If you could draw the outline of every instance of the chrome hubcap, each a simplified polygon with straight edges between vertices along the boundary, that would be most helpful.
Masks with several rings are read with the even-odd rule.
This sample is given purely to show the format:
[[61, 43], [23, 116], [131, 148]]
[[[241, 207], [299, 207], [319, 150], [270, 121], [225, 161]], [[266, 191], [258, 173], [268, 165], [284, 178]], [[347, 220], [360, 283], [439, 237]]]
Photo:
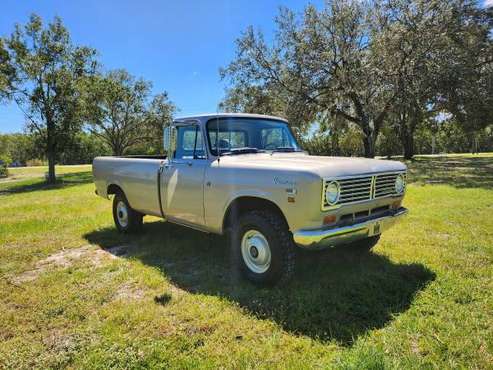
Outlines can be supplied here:
[[127, 207], [125, 203], [121, 201], [120, 200], [117, 204], [117, 218], [120, 225], [120, 226], [125, 227], [128, 225], [128, 212]]
[[271, 261], [271, 253], [268, 241], [263, 234], [256, 230], [248, 230], [243, 236], [241, 246], [242, 257], [246, 265], [252, 272], [259, 273], [264, 273], [269, 269]]

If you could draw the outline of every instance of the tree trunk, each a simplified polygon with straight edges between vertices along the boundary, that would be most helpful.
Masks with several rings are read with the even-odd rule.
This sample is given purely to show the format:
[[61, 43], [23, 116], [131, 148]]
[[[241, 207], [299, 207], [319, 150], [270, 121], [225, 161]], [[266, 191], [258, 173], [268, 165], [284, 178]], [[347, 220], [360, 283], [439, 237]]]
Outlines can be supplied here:
[[339, 142], [339, 135], [334, 131], [334, 132], [331, 136], [331, 142], [332, 146], [331, 151], [331, 155], [335, 156], [339, 156], [341, 154]]
[[414, 133], [420, 119], [420, 116], [416, 114], [416, 110], [411, 112], [411, 114], [405, 115], [400, 123], [400, 135], [401, 143], [403, 147], [404, 155], [404, 159], [409, 160], [413, 158], [414, 154]]
[[363, 135], [364, 156], [367, 158], [375, 158], [375, 144], [378, 133], [374, 125], [374, 121], [371, 121], [369, 117], [365, 115], [361, 116], [360, 126], [362, 129], [364, 136]]
[[414, 152], [414, 139], [413, 134], [408, 134], [403, 138], [404, 158], [404, 159], [409, 160], [413, 158]]
[[392, 154], [392, 149], [391, 145], [388, 145], [387, 143], [386, 150], [386, 156], [388, 160], [390, 160], [392, 156], [393, 152]]
[[55, 145], [53, 136], [53, 132], [52, 124], [48, 123], [47, 124], [47, 148], [48, 170], [48, 177], [47, 181], [49, 184], [53, 184], [56, 182], [55, 163], [55, 157], [56, 159], [55, 150]]
[[368, 135], [364, 135], [363, 140], [364, 150], [364, 154], [366, 158], [374, 158], [375, 154], [374, 140], [373, 135], [369, 134]]
[[115, 141], [111, 143], [112, 153], [113, 156], [121, 156], [123, 153], [123, 149], [120, 143]]
[[55, 153], [53, 149], [53, 148], [49, 149], [48, 150], [47, 156], [48, 158], [48, 178], [47, 180], [49, 184], [53, 184], [56, 182], [55, 163]]
[[472, 135], [472, 146], [471, 150], [472, 154], [477, 154], [478, 152], [478, 138], [474, 132]]

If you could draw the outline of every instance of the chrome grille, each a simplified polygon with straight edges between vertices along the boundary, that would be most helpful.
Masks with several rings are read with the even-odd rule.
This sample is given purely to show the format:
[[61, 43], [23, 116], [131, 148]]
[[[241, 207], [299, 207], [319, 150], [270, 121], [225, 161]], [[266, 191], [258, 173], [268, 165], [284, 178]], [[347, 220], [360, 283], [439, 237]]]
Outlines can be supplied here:
[[405, 179], [405, 172], [397, 172], [393, 173], [385, 173], [373, 175], [339, 179], [324, 179], [322, 190], [322, 209], [327, 209], [332, 206], [325, 200], [325, 192], [328, 185], [331, 181], [338, 181], [340, 188], [340, 198], [336, 205], [336, 206], [353, 203], [371, 200], [374, 199], [397, 195], [395, 191], [395, 180], [399, 174], [403, 174]]
[[395, 189], [395, 181], [399, 173], [392, 173], [388, 174], [375, 175], [374, 198], [379, 198], [388, 196], [393, 195], [397, 195]]
[[[339, 184], [340, 188], [340, 196], [339, 200], [337, 204], [344, 204], [361, 201], [367, 200], [371, 199], [372, 187], [372, 176], [365, 176], [356, 178], [344, 179], [336, 180]], [[330, 205], [326, 202], [325, 197], [325, 191], [330, 181], [325, 181], [324, 184], [323, 191], [324, 207], [330, 207]]]

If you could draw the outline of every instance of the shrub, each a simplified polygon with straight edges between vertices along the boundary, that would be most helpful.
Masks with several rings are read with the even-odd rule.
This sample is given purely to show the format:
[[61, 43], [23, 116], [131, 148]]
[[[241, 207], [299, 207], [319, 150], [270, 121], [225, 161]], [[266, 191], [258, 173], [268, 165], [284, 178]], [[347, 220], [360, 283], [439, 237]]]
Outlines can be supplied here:
[[4, 164], [0, 164], [0, 178], [7, 177], [8, 175], [8, 170], [6, 165]]

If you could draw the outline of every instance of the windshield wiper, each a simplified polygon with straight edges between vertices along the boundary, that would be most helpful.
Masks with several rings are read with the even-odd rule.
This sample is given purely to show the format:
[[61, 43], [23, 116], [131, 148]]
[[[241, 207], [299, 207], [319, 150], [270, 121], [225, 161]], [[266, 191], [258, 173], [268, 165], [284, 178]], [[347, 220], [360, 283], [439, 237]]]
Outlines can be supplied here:
[[299, 149], [292, 147], [277, 147], [271, 151], [276, 152], [296, 152], [300, 151]]
[[253, 147], [243, 147], [239, 148], [233, 148], [227, 151], [223, 152], [221, 152], [221, 155], [230, 155], [239, 154], [258, 153], [264, 152], [266, 151]]

